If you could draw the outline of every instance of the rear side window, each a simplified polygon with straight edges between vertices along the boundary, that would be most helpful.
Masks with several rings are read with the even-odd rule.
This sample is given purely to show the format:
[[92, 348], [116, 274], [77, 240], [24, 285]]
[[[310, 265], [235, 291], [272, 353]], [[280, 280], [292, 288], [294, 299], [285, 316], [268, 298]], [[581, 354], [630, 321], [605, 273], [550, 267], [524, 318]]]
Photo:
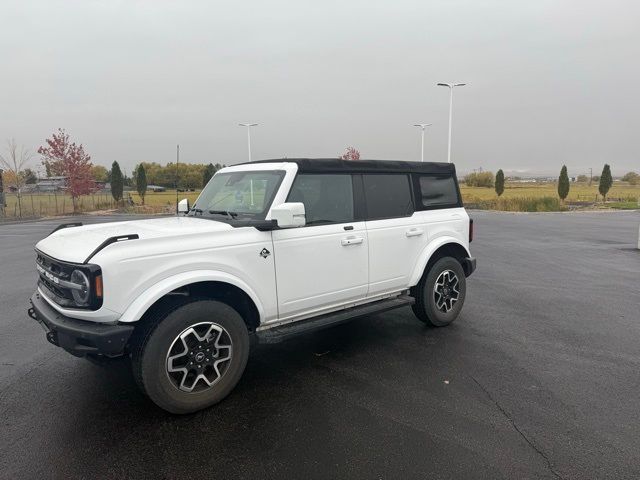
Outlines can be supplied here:
[[353, 188], [351, 175], [345, 174], [300, 174], [295, 179], [288, 197], [287, 202], [302, 202], [305, 206], [306, 225], [353, 222], [354, 218]]
[[431, 208], [443, 208], [459, 205], [458, 192], [453, 176], [433, 175], [419, 175], [419, 187], [420, 191], [418, 195], [421, 201], [422, 207]]
[[413, 213], [414, 209], [409, 178], [407, 174], [364, 174], [363, 179], [368, 219], [376, 219], [391, 218], [409, 216]]

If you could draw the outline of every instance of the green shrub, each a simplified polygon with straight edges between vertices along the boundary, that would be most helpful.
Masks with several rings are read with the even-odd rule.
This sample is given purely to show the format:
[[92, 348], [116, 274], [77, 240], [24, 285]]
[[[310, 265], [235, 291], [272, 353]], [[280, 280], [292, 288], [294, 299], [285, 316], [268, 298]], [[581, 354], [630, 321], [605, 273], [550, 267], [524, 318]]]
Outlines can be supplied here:
[[505, 182], [503, 170], [501, 169], [500, 168], [496, 174], [495, 181], [495, 190], [499, 198], [501, 196], [504, 191], [504, 186]]
[[599, 181], [599, 192], [603, 197], [603, 201], [606, 201], [606, 196], [613, 183], [609, 164], [605, 164]]
[[485, 171], [487, 172], [477, 172], [471, 173], [465, 176], [464, 180], [466, 185], [472, 187], [483, 187], [492, 188], [494, 185], [494, 176], [492, 172]]
[[567, 168], [564, 164], [559, 177], [558, 184], [558, 194], [561, 200], [564, 201], [568, 195], [570, 188], [570, 182], [568, 177]]
[[627, 173], [622, 177], [622, 181], [626, 181], [627, 182], [631, 185], [637, 185], [640, 181], [640, 175], [635, 172], [632, 171]]
[[112, 196], [117, 203], [123, 198], [123, 189], [124, 181], [123, 176], [121, 170], [117, 161], [114, 161], [112, 165], [111, 174], [111, 190]]

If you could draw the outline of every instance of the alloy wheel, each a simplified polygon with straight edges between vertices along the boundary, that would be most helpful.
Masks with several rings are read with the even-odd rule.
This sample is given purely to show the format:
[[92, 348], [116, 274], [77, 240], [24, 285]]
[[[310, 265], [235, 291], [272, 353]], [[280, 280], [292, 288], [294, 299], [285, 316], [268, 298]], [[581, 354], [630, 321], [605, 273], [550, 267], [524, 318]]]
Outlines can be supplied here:
[[228, 369], [232, 356], [233, 347], [230, 335], [222, 326], [214, 322], [201, 322], [188, 327], [177, 336], [172, 343], [167, 353], [166, 360], [166, 372], [173, 385], [180, 390], [188, 393], [204, 391], [212, 387], [219, 381]]
[[443, 270], [437, 278], [433, 290], [434, 300], [437, 309], [445, 313], [447, 313], [453, 309], [454, 304], [458, 301], [460, 293], [459, 290], [459, 280], [456, 274], [451, 270]]

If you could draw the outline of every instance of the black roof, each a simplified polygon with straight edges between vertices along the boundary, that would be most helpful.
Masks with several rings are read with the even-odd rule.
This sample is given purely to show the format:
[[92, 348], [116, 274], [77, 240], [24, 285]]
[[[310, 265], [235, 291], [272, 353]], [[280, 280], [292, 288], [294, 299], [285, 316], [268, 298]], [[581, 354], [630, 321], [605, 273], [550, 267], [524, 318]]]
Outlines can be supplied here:
[[290, 162], [298, 164], [298, 171], [301, 173], [323, 173], [327, 172], [362, 173], [376, 172], [403, 173], [414, 173], [451, 174], [455, 177], [455, 167], [453, 163], [431, 162], [417, 162], [386, 160], [344, 160], [331, 158], [325, 159], [293, 158], [285, 158], [281, 159], [274, 159], [254, 161], [245, 163], [246, 164]]

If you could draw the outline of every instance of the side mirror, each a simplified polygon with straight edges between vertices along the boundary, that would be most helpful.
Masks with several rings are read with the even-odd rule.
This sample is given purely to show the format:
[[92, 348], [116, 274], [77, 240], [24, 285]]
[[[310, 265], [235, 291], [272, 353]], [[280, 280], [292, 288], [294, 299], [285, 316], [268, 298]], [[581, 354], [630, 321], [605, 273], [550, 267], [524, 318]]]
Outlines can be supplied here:
[[190, 208], [188, 199], [183, 199], [178, 202], [178, 204], [177, 209], [178, 213], [184, 213], [184, 214], [188, 213]]
[[299, 202], [291, 202], [289, 203], [285, 203], [271, 209], [271, 216], [272, 220], [276, 220], [278, 227], [283, 228], [299, 227], [304, 226], [306, 222], [305, 215], [305, 208], [303, 203]]

